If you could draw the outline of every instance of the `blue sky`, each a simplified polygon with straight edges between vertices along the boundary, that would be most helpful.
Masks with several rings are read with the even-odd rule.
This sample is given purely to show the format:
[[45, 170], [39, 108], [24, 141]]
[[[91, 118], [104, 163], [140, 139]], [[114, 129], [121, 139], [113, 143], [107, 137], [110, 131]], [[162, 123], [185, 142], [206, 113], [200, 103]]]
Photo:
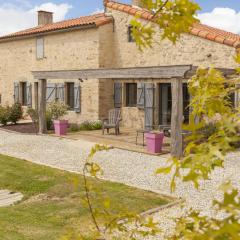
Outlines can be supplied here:
[[[0, 35], [1, 35], [36, 26], [37, 22], [37, 18], [36, 14], [37, 10], [45, 10], [54, 12], [54, 21], [60, 21], [65, 19], [76, 18], [80, 16], [87, 15], [103, 9], [103, 0], [37, 0], [33, 1], [27, 0], [0, 0]], [[239, 0], [196, 0], [202, 8], [199, 19], [205, 24], [240, 34], [240, 7]], [[121, 2], [126, 3], [130, 3], [132, 0], [118, 0]]]
[[[103, 0], [63, 0], [59, 1], [53, 0], [37, 0], [33, 1], [23, 0], [7, 0], [8, 4], [11, 4], [23, 7], [24, 8], [29, 8], [33, 7], [37, 5], [41, 5], [42, 3], [51, 2], [56, 4], [65, 3], [71, 4], [73, 8], [68, 12], [67, 17], [68, 18], [78, 17], [78, 16], [82, 15], [86, 15], [93, 12], [97, 9], [101, 9]], [[227, 7], [240, 11], [240, 5], [239, 0], [196, 0], [202, 7], [203, 11], [206, 12], [211, 11], [216, 7]], [[0, 0], [0, 6], [4, 4], [6, 4], [6, 0]], [[127, 3], [132, 2], [129, 0], [121, 0], [119, 1]]]

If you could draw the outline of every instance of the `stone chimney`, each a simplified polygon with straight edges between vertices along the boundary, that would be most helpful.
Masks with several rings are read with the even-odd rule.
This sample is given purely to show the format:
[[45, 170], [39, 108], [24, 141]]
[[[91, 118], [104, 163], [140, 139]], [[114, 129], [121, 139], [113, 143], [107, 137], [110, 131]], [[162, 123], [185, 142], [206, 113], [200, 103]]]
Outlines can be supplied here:
[[42, 11], [38, 11], [38, 25], [42, 25], [49, 24], [53, 23], [53, 13], [51, 12], [44, 11], [40, 10]]
[[142, 5], [142, 0], [132, 0], [132, 5], [135, 6], [142, 7], [143, 3]]

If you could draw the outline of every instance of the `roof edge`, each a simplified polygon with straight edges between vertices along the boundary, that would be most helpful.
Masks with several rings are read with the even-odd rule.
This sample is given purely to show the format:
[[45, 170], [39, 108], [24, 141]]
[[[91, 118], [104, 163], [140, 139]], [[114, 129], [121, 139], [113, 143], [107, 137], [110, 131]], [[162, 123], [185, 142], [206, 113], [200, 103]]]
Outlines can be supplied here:
[[0, 37], [0, 43], [4, 42], [8, 42], [18, 40], [27, 39], [35, 37], [39, 37], [47, 35], [61, 33], [73, 31], [77, 30], [81, 30], [88, 29], [96, 28], [98, 27], [94, 24], [88, 24], [90, 25], [81, 26], [77, 26], [66, 28], [55, 30], [46, 31], [30, 34], [21, 35], [17, 36], [6, 36]]
[[[238, 49], [240, 48], [240, 40], [233, 40], [235, 39], [225, 37], [219, 34], [213, 33], [209, 31], [205, 31], [197, 28], [196, 26], [192, 26], [189, 31], [188, 33], [195, 36], [208, 40], [218, 43], [222, 44]], [[133, 16], [137, 16], [145, 20], [152, 21], [153, 15], [153, 14], [146, 9], [136, 8], [135, 8], [128, 4], [125, 4], [110, 0], [104, 0], [104, 6], [108, 8], [126, 13]], [[199, 25], [203, 25], [204, 24], [198, 23]], [[226, 31], [222, 30], [221, 31], [228, 33]], [[220, 29], [215, 28], [215, 29], [220, 30]]]
[[[46, 35], [63, 32], [78, 30], [82, 30], [92, 28], [97, 28], [110, 23], [112, 22], [112, 18], [106, 16], [105, 15], [106, 19], [98, 19], [94, 23], [94, 21], [87, 23], [82, 24], [80, 23], [75, 25], [71, 25], [62, 27], [57, 27], [50, 29], [43, 29], [41, 30], [42, 27], [49, 26], [57, 24], [63, 23], [81, 18], [87, 17], [100, 15], [101, 14], [97, 14], [93, 15], [85, 16], [82, 17], [70, 19], [65, 20], [57, 22], [51, 24], [47, 24], [40, 27], [39, 26], [19, 31], [20, 32], [11, 33], [7, 35], [0, 36], [0, 42], [12, 41], [17, 39], [30, 38], [34, 36], [45, 35]], [[29, 32], [26, 31], [31, 31]]]

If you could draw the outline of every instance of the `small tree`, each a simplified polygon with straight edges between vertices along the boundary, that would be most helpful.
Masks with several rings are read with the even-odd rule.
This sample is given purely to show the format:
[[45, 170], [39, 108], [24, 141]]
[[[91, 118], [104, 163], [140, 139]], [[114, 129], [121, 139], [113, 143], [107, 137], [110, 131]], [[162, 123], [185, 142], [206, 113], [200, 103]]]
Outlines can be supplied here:
[[37, 134], [38, 132], [38, 128], [37, 123], [38, 125], [38, 120], [39, 116], [37, 110], [36, 110], [32, 108], [28, 108], [27, 113], [31, 119], [35, 129], [35, 133]]
[[9, 121], [15, 124], [23, 117], [23, 113], [21, 104], [20, 103], [16, 103], [12, 105], [9, 110]]
[[58, 120], [62, 117], [67, 114], [68, 106], [61, 102], [57, 101], [56, 102], [52, 102], [48, 104], [47, 111], [52, 116], [52, 120]]

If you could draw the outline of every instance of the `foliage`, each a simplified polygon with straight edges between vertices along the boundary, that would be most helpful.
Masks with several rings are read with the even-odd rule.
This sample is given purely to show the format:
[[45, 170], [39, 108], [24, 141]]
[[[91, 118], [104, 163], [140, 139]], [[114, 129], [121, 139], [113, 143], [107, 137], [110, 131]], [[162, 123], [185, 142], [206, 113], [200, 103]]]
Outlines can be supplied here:
[[[0, 208], [0, 239], [3, 240], [25, 240], [29, 239], [40, 240], [56, 240], [70, 229], [74, 230], [77, 234], [82, 232], [83, 238], [81, 240], [85, 239], [94, 240], [93, 235], [95, 230], [91, 220], [87, 206], [83, 202], [85, 194], [83, 176], [80, 174], [75, 174], [36, 164], [31, 163], [23, 160], [2, 155], [0, 155], [0, 189], [7, 189], [17, 192], [21, 192], [24, 196], [23, 202], [12, 207]], [[125, 214], [126, 209], [132, 209], [137, 212], [145, 211], [150, 208], [154, 208], [166, 203], [158, 194], [152, 193], [127, 186], [122, 184], [105, 181], [92, 178], [87, 178], [88, 183], [100, 190], [91, 196], [93, 204], [97, 206], [101, 198], [101, 190], [104, 189], [104, 194], [107, 195], [111, 202], [116, 203], [109, 211], [111, 215], [118, 215]], [[98, 217], [98, 221], [101, 225], [105, 220]], [[78, 184], [74, 186], [75, 179], [78, 179]], [[70, 238], [70, 240], [75, 240], [75, 238]]]
[[53, 118], [52, 114], [49, 110], [48, 108], [46, 111], [46, 120], [47, 130], [53, 130], [53, 124], [52, 120]]
[[38, 120], [38, 114], [37, 110], [36, 110], [32, 108], [28, 108], [27, 110], [27, 114], [31, 119], [33, 122], [37, 122]]
[[[156, 171], [159, 173], [169, 173], [172, 168], [175, 168], [171, 186], [172, 190], [174, 190], [176, 177], [180, 178], [184, 181], [191, 181], [198, 187], [199, 180], [208, 180], [211, 172], [217, 167], [223, 167], [224, 159], [227, 153], [235, 150], [235, 146], [239, 145], [240, 139], [239, 128], [240, 124], [239, 113], [239, 108], [233, 108], [231, 102], [230, 96], [235, 89], [235, 84], [238, 84], [238, 80], [233, 80], [225, 79], [220, 72], [214, 69], [199, 69], [194, 77], [188, 83], [190, 93], [192, 97], [190, 106], [192, 110], [190, 117], [190, 124], [183, 127], [191, 133], [186, 139], [187, 143], [185, 150], [183, 160], [175, 159], [171, 159], [171, 163], [169, 167]], [[184, 169], [188, 171], [183, 177], [180, 171]], [[196, 119], [198, 119], [198, 123], [196, 123]]]
[[160, 28], [161, 32], [161, 39], [167, 39], [174, 43], [179, 39], [182, 33], [189, 32], [190, 27], [196, 22], [198, 21], [195, 17], [197, 13], [200, 9], [199, 5], [194, 2], [190, 0], [142, 0], [142, 6], [150, 11], [153, 15], [150, 22], [143, 24], [143, 22], [139, 20], [138, 14], [131, 22], [132, 30], [133, 28], [132, 34], [138, 46], [141, 50], [147, 47], [152, 47], [154, 36], [157, 32], [154, 27], [153, 22]]
[[[198, 188], [200, 180], [208, 180], [213, 170], [218, 167], [224, 167], [224, 161], [227, 153], [234, 151], [239, 145], [240, 139], [240, 120], [239, 118], [240, 110], [239, 106], [233, 107], [230, 96], [234, 92], [240, 91], [235, 87], [239, 84], [239, 80], [235, 76], [235, 80], [225, 79], [221, 73], [214, 69], [199, 69], [194, 77], [188, 83], [189, 90], [192, 97], [190, 107], [192, 110], [190, 118], [190, 123], [183, 127], [191, 133], [186, 139], [187, 143], [184, 153], [183, 159], [172, 158], [168, 167], [156, 170], [160, 174], [166, 174], [173, 173], [171, 184], [171, 190], [174, 191], [176, 184], [176, 178], [180, 178], [183, 182], [193, 182], [195, 187]], [[226, 183], [222, 188], [224, 193], [224, 197], [222, 201], [214, 201], [212, 206], [218, 213], [225, 214], [222, 219], [204, 216], [196, 211], [191, 211], [177, 220], [176, 232], [169, 239], [191, 240], [189, 239], [231, 240], [240, 238], [240, 196], [239, 190], [232, 187], [231, 183]], [[240, 58], [238, 55], [235, 60], [240, 64]]]
[[102, 128], [102, 124], [101, 121], [86, 121], [82, 123], [78, 125], [79, 124], [72, 124], [70, 127], [70, 131], [73, 132], [83, 131], [86, 130], [86, 131], [93, 130], [98, 130]]
[[[110, 148], [102, 145], [96, 145], [92, 149], [86, 160], [83, 170], [84, 183], [85, 193], [85, 202], [87, 205], [93, 222], [96, 230], [96, 234], [94, 239], [104, 239], [109, 236], [113, 239], [132, 239], [134, 240], [139, 238], [139, 236], [144, 237], [152, 236], [156, 235], [161, 230], [157, 227], [157, 223], [153, 221], [152, 217], [144, 217], [135, 212], [130, 210], [131, 208], [122, 209], [122, 212], [117, 214], [112, 211], [113, 207], [119, 204], [120, 199], [112, 205], [112, 201], [106, 193], [104, 189], [100, 189], [95, 187], [88, 180], [87, 176], [91, 176], [98, 181], [103, 172], [99, 165], [93, 161], [93, 158], [97, 152], [106, 151]], [[62, 239], [66, 240], [81, 239], [69, 231]], [[98, 199], [97, 204], [94, 201], [96, 197], [96, 193], [102, 197]], [[139, 205], [140, 203], [136, 204]]]
[[16, 124], [18, 120], [20, 120], [23, 116], [23, 114], [22, 107], [20, 103], [16, 103], [12, 105], [9, 110], [10, 111], [9, 116], [9, 121], [15, 124]]
[[221, 187], [222, 191], [224, 192], [224, 196], [222, 201], [217, 200], [213, 201], [213, 206], [216, 210], [224, 215], [224, 219], [219, 219], [202, 216], [199, 212], [195, 211], [191, 211], [187, 213], [184, 217], [177, 219], [176, 224], [177, 222], [176, 230], [173, 237], [172, 236], [167, 239], [172, 240], [200, 240], [204, 239], [213, 240], [234, 240], [240, 239], [240, 199], [238, 190], [232, 187], [232, 185], [228, 182]]
[[38, 125], [37, 127], [38, 122], [38, 118], [39, 118], [38, 112], [37, 110], [32, 108], [28, 108], [27, 110], [27, 114], [31, 119], [33, 123], [35, 129], [36, 135], [38, 131]]
[[6, 125], [8, 123], [9, 119], [10, 111], [9, 112], [9, 107], [6, 107], [0, 106], [0, 122], [2, 125]]
[[67, 114], [68, 106], [66, 105], [62, 102], [58, 101], [54, 101], [54, 102], [49, 103], [47, 107], [47, 110], [51, 116], [53, 120], [57, 120], [61, 118], [62, 117]]
[[0, 123], [4, 125], [5, 125], [9, 122], [10, 123], [16, 124], [18, 120], [20, 120], [22, 117], [23, 113], [21, 105], [19, 103], [15, 103], [15, 104], [11, 106], [12, 107], [6, 106], [7, 107], [0, 106]]

